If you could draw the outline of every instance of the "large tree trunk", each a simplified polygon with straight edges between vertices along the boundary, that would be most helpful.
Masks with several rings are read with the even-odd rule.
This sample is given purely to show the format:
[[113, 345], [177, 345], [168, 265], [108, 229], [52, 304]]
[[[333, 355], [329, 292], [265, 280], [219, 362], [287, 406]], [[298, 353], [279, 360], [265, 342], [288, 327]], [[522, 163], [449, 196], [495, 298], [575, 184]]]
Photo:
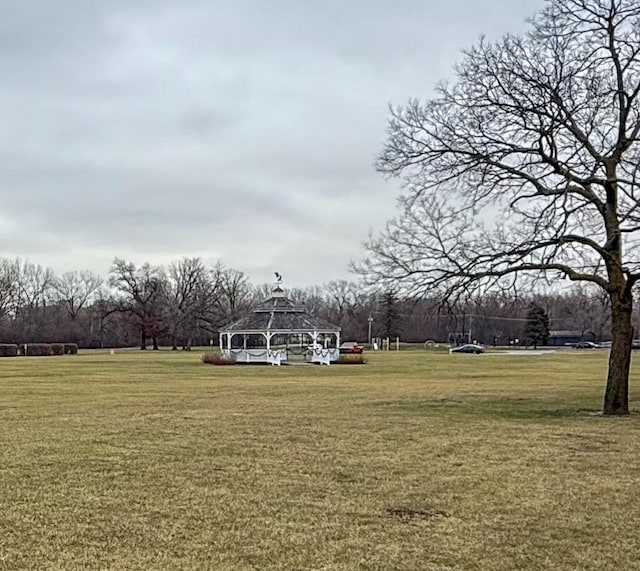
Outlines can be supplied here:
[[631, 354], [631, 346], [633, 337], [632, 314], [632, 299], [630, 295], [626, 296], [614, 292], [611, 296], [612, 338], [606, 389], [604, 398], [603, 413], [607, 415], [620, 415], [629, 413], [628, 398], [629, 374]]

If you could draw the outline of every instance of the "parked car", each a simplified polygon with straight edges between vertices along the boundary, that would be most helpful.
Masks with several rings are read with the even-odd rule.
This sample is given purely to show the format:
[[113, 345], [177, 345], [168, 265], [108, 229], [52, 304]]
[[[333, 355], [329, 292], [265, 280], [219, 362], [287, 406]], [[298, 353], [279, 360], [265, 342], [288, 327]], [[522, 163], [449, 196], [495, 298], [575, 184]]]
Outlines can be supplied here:
[[450, 349], [450, 353], [461, 353], [476, 354], [480, 354], [485, 352], [485, 348], [483, 346], [471, 344], [467, 344], [456, 347]]
[[595, 349], [599, 348], [599, 345], [593, 342], [589, 341], [581, 341], [579, 342], [574, 344], [573, 347], [575, 349]]
[[339, 350], [339, 354], [359, 354], [363, 353], [363, 347], [356, 342], [345, 342], [340, 345]]

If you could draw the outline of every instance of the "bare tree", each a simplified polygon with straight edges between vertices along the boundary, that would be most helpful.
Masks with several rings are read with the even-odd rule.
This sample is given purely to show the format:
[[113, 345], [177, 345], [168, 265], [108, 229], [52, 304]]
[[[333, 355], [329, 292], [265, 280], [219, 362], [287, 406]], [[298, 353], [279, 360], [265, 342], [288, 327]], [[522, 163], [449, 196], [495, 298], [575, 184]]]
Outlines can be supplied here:
[[116, 258], [113, 262], [109, 284], [118, 291], [120, 295], [119, 303], [115, 306], [117, 310], [135, 316], [140, 334], [140, 350], [146, 350], [146, 341], [148, 337], [152, 338], [154, 351], [158, 349], [158, 337], [162, 329], [164, 313], [166, 309], [166, 296], [167, 286], [166, 277], [162, 268], [145, 264], [138, 268], [132, 263]]
[[252, 289], [249, 284], [248, 279], [242, 271], [224, 267], [221, 263], [218, 263], [214, 270], [215, 278], [220, 288], [219, 304], [223, 314], [223, 319], [230, 322], [238, 318], [240, 314], [248, 309], [248, 305], [251, 300]]
[[253, 287], [252, 296], [254, 303], [259, 303], [265, 300], [270, 298], [273, 294], [274, 285], [271, 283], [263, 283]]
[[0, 259], [0, 320], [14, 311], [16, 306], [17, 298], [17, 290], [16, 267], [9, 259]]
[[47, 336], [46, 317], [47, 305], [51, 298], [52, 288], [55, 277], [51, 269], [42, 266], [23, 259], [16, 259], [13, 263], [13, 273], [17, 295], [16, 308], [17, 334], [25, 341], [43, 339]]
[[183, 349], [190, 350], [196, 330], [202, 325], [210, 332], [210, 326], [215, 319], [217, 306], [222, 293], [219, 282], [219, 274], [206, 268], [200, 258], [185, 258], [170, 265], [168, 273], [169, 287], [169, 312], [171, 325], [172, 343], [172, 348], [177, 350], [177, 341], [180, 336], [183, 340]]
[[51, 269], [33, 263], [27, 260], [17, 259], [13, 263], [14, 268], [13, 270], [18, 290], [19, 301], [20, 305], [25, 305], [35, 308], [45, 306], [50, 297], [51, 292], [55, 277]]
[[303, 305], [308, 312], [312, 314], [321, 316], [331, 321], [331, 318], [327, 311], [328, 307], [326, 299], [326, 292], [325, 287], [317, 285], [300, 288], [294, 288], [289, 291], [289, 297], [297, 304]]
[[68, 314], [71, 320], [75, 322], [81, 309], [89, 303], [94, 295], [102, 285], [104, 280], [99, 275], [86, 271], [73, 271], [65, 273], [61, 276], [54, 279], [52, 285], [53, 295], [53, 299], [61, 304]]
[[355, 304], [357, 285], [346, 280], [335, 280], [326, 284], [325, 288], [329, 303], [335, 310], [334, 320], [338, 325], [342, 326], [346, 315]]
[[589, 287], [589, 284], [578, 284], [560, 300], [561, 304], [559, 315], [565, 328], [578, 331], [583, 335], [593, 334], [596, 340], [602, 340], [603, 332], [610, 327], [610, 306], [609, 299], [599, 288]]
[[628, 414], [628, 383], [632, 335], [633, 288], [640, 277], [640, 192], [638, 174], [640, 163], [640, 6], [636, 0], [548, 0], [545, 8], [531, 20], [531, 31], [522, 37], [507, 36], [497, 43], [482, 42], [466, 52], [453, 85], [440, 84], [436, 98], [424, 103], [414, 101], [392, 111], [388, 140], [377, 166], [382, 173], [403, 178], [405, 187], [401, 212], [382, 235], [369, 240], [370, 257], [358, 268], [373, 282], [403, 283], [408, 290], [423, 292], [438, 290], [447, 296], [509, 285], [527, 275], [534, 279], [566, 278], [595, 284], [608, 294], [611, 309], [612, 343], [603, 408], [605, 414]]

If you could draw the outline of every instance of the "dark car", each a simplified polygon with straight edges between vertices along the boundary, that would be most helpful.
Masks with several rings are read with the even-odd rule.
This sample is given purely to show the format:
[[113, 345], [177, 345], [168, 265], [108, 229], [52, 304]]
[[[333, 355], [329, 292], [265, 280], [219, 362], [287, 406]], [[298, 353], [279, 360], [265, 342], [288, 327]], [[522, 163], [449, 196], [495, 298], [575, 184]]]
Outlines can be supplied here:
[[466, 344], [450, 349], [450, 353], [459, 353], [476, 354], [480, 354], [485, 352], [485, 348], [483, 346], [471, 344]]
[[363, 347], [356, 342], [345, 342], [340, 345], [339, 350], [339, 354], [359, 354], [363, 353]]

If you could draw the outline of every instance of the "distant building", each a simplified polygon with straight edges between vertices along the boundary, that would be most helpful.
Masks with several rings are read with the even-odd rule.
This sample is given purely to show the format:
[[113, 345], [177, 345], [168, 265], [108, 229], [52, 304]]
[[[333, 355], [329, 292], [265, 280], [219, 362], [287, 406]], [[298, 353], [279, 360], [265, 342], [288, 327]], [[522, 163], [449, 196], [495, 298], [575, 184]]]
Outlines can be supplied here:
[[548, 341], [548, 345], [555, 346], [560, 346], [571, 345], [583, 341], [589, 341], [596, 342], [596, 334], [591, 331], [586, 331], [582, 332], [577, 330], [557, 330], [555, 331], [550, 331]]

